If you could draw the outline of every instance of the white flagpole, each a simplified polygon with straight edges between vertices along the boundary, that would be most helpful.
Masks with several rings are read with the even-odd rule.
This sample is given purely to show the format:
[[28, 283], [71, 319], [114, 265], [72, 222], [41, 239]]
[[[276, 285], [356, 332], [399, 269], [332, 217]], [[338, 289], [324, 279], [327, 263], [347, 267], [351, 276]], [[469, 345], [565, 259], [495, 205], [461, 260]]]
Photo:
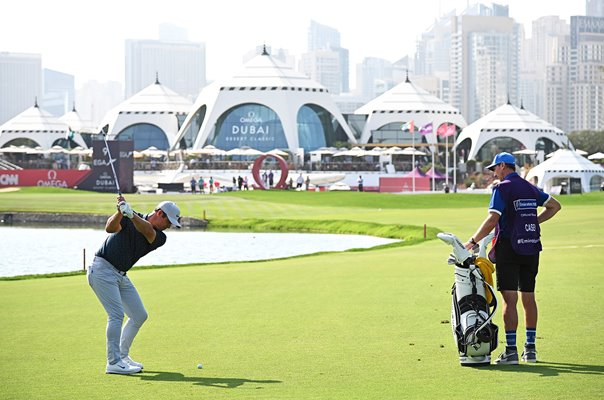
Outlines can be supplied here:
[[431, 147], [430, 145], [432, 160], [432, 191], [435, 191], [435, 173], [434, 154], [434, 145], [432, 145]]
[[[448, 163], [449, 159], [448, 148], [448, 137], [447, 132], [445, 132], [446, 144], [445, 143], [446, 169], [446, 185], [448, 186], [449, 183], [448, 178]], [[448, 125], [447, 123], [447, 127], [448, 129]]]
[[415, 166], [415, 146], [414, 133], [413, 131], [411, 132], [412, 136], [412, 145], [413, 149], [412, 160], [412, 191], [415, 192], [415, 172], [414, 174]]
[[454, 134], [453, 153], [453, 187], [454, 191], [453, 189], [454, 194], [456, 192], [455, 187], [456, 189], [456, 139], [455, 141], [456, 136]]

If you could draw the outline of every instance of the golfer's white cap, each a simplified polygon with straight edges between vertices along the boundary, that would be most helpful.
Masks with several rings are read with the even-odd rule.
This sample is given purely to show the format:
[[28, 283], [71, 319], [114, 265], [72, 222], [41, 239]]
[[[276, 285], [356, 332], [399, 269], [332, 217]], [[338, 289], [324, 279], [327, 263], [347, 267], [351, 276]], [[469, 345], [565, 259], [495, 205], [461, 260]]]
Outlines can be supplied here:
[[161, 209], [165, 213], [172, 225], [181, 228], [180, 221], [180, 210], [178, 206], [174, 202], [170, 201], [163, 201], [157, 205], [156, 209]]

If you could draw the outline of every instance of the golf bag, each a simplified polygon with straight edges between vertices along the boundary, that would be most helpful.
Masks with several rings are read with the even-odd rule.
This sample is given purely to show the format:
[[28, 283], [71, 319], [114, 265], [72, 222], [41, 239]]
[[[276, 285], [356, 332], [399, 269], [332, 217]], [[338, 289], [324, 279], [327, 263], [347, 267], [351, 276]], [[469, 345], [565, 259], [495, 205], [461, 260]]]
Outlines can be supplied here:
[[448, 262], [454, 265], [455, 281], [452, 288], [452, 301], [451, 320], [453, 335], [458, 348], [460, 365], [465, 366], [490, 364], [492, 351], [496, 349], [498, 342], [498, 327], [491, 322], [497, 307], [497, 302], [493, 286], [492, 274], [494, 270], [493, 264], [486, 258], [486, 247], [492, 236], [491, 234], [480, 242], [478, 256], [469, 252], [454, 235], [446, 233], [439, 233], [437, 237], [454, 247]]

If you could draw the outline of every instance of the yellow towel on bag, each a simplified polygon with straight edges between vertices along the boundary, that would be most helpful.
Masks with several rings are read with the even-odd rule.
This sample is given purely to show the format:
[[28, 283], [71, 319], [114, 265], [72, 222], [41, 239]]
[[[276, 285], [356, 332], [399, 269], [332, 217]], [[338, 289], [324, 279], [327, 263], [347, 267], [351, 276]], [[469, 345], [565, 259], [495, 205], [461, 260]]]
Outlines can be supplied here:
[[[489, 260], [481, 257], [477, 257], [475, 261], [475, 265], [479, 268], [484, 278], [486, 283], [493, 287], [494, 283], [493, 282], [493, 273], [495, 270], [494, 264]], [[491, 304], [493, 298], [490, 290], [485, 287], [487, 304]]]

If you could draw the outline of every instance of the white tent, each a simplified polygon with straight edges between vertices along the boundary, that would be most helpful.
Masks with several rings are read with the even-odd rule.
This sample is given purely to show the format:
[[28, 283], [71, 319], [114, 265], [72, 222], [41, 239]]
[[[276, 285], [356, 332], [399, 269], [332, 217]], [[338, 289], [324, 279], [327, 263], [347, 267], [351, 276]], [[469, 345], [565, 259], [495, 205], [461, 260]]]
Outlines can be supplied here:
[[[293, 154], [301, 147], [314, 147], [316, 143], [321, 143], [323, 139], [309, 144], [304, 142], [307, 134], [299, 120], [303, 116], [302, 111], [311, 106], [325, 112], [334, 125], [339, 125], [351, 143], [357, 143], [354, 135], [330, 94], [325, 87], [265, 52], [246, 62], [242, 69], [230, 78], [213, 82], [203, 88], [182, 125], [172, 147], [178, 146], [183, 138], [187, 139], [191, 135], [193, 148], [199, 148], [212, 139], [212, 143], [226, 150], [244, 146], [253, 146], [263, 151], [269, 150], [274, 147], [287, 148]], [[323, 131], [313, 131], [312, 135], [325, 135]], [[332, 129], [326, 125], [322, 129]]]
[[[55, 117], [46, 111], [38, 107], [37, 103], [0, 126], [0, 147], [4, 147], [17, 139], [28, 139], [34, 142], [36, 146], [40, 146], [44, 149], [49, 149], [63, 139], [67, 138], [70, 132], [68, 124]], [[76, 133], [72, 139], [78, 144], [83, 147], [87, 147], [80, 134]]]
[[[122, 133], [138, 125], [142, 126], [147, 125], [153, 125], [158, 136], [164, 135], [169, 147], [174, 149], [179, 147], [180, 142], [176, 137], [183, 118], [189, 113], [192, 103], [187, 99], [160, 83], [157, 77], [155, 83], [151, 84], [113, 108], [106, 114], [100, 126], [108, 125], [108, 138], [114, 139]], [[137, 141], [135, 141], [135, 150], [144, 150], [137, 147]], [[159, 150], [168, 150], [164, 148]]]
[[[508, 103], [499, 107], [483, 117], [464, 128], [456, 140], [456, 147], [466, 140], [470, 140], [470, 149], [465, 159], [475, 159], [482, 148], [491, 140], [505, 137], [518, 141], [525, 149], [535, 151], [537, 142], [543, 139], [547, 139], [561, 148], [566, 147], [573, 147], [565, 133], [561, 130], [521, 107], [517, 107]], [[490, 161], [494, 153], [486, 158]], [[507, 149], [498, 149], [502, 151]]]
[[578, 154], [574, 151], [566, 149], [560, 149], [549, 159], [533, 168], [527, 173], [526, 180], [533, 182], [536, 177], [538, 186], [547, 192], [551, 191], [553, 186], [557, 186], [555, 181], [566, 178], [580, 178], [581, 182], [582, 192], [588, 192], [598, 190], [601, 183], [604, 179], [604, 167], [590, 161]]
[[406, 80], [356, 110], [354, 114], [368, 116], [361, 136], [360, 143], [368, 143], [374, 132], [391, 123], [401, 123], [413, 120], [416, 133], [422, 127], [429, 123], [433, 123], [433, 132], [425, 135], [428, 143], [436, 143], [436, 130], [442, 123], [452, 123], [461, 128], [465, 128], [467, 124], [460, 111], [447, 103], [406, 79]]

